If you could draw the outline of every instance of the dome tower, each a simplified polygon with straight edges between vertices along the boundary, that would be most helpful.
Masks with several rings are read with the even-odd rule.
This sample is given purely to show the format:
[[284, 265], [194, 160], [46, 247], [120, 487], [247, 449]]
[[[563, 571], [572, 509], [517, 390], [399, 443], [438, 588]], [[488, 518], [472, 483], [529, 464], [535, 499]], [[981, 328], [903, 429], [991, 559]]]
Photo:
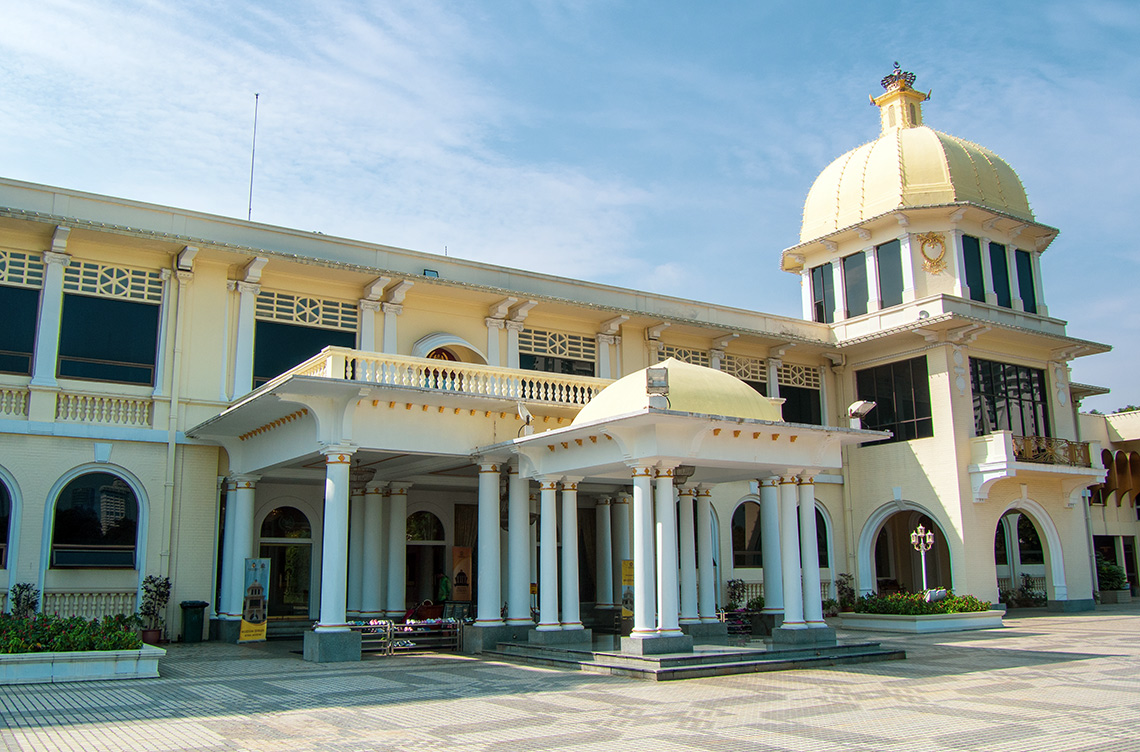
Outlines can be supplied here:
[[916, 76], [896, 66], [881, 82], [884, 92], [870, 101], [879, 108], [881, 131], [877, 139], [849, 151], [826, 167], [812, 185], [804, 205], [800, 244], [783, 251], [781, 268], [804, 276], [804, 317], [827, 323], [849, 320], [945, 295], [1034, 316], [1046, 315], [1040, 287], [1039, 256], [1057, 234], [1056, 229], [1037, 223], [1018, 175], [1006, 162], [989, 149], [924, 125], [923, 106], [931, 96], [914, 88]]

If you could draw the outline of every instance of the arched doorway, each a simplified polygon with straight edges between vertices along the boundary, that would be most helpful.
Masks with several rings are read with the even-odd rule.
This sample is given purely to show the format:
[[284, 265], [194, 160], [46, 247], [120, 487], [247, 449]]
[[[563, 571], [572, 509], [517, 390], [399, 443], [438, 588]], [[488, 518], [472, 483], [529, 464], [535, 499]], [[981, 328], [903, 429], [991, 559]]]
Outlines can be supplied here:
[[945, 532], [930, 516], [918, 510], [905, 510], [893, 513], [884, 520], [877, 530], [869, 557], [873, 575], [873, 589], [880, 593], [903, 592], [921, 592], [923, 585], [922, 558], [911, 544], [910, 535], [919, 525], [934, 533], [934, 547], [925, 554], [926, 581], [929, 588], [952, 588], [950, 552]]
[[290, 506], [280, 506], [269, 512], [262, 524], [260, 534], [260, 557], [270, 559], [270, 573], [267, 597], [267, 614], [270, 619], [310, 618], [310, 610], [312, 562], [312, 530], [308, 517], [297, 508]]
[[[429, 511], [421, 510], [408, 515], [406, 526], [406, 570], [407, 576], [406, 597], [410, 604], [416, 604], [436, 599], [437, 574], [445, 574], [445, 554], [446, 544], [444, 527], [439, 517]], [[470, 582], [459, 583], [457, 574], [453, 587], [469, 586]]]
[[1017, 509], [1006, 511], [999, 519], [995, 532], [994, 549], [995, 565], [998, 581], [999, 599], [1008, 605], [1033, 606], [1046, 604], [1047, 580], [1045, 561], [1045, 546], [1042, 536], [1031, 518]]
[[55, 499], [49, 566], [53, 569], [81, 568], [136, 569], [136, 547], [138, 535], [140, 505], [134, 490], [123, 478], [108, 472], [89, 472], [72, 478]]
[[[1017, 577], [1021, 582], [1010, 582], [1014, 591], [1024, 582], [1020, 572], [1029, 573], [1034, 589], [1043, 590], [1047, 602], [1068, 600], [1063, 551], [1060, 536], [1050, 516], [1042, 506], [1031, 499], [1023, 498], [1010, 504], [1002, 513], [997, 530], [998, 535], [1004, 529], [1009, 531], [1010, 538], [1006, 540], [1006, 558], [1008, 563], [1013, 546], [1012, 537], [1018, 537], [1017, 545], [1020, 551], [1020, 562]], [[1005, 589], [1001, 579], [1002, 568], [998, 566], [999, 590]], [[997, 551], [997, 544], [995, 535], [995, 563]]]

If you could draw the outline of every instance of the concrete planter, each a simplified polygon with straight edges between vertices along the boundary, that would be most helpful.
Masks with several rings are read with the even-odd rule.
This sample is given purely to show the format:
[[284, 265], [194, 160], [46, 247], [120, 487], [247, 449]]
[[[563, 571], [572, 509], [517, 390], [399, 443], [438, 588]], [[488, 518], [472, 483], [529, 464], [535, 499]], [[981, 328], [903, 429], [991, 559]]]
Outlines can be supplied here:
[[1123, 590], [1104, 590], [1100, 591], [1100, 601], [1104, 604], [1119, 604], [1132, 603], [1131, 589], [1125, 589]]
[[165, 649], [145, 645], [139, 650], [127, 650], [23, 653], [0, 655], [0, 685], [67, 682], [116, 679], [153, 678], [158, 676], [158, 660], [166, 654]]
[[990, 610], [982, 612], [919, 615], [910, 615], [843, 613], [836, 619], [842, 629], [911, 633], [929, 633], [998, 628], [1003, 627], [1002, 620], [1003, 612], [999, 610]]

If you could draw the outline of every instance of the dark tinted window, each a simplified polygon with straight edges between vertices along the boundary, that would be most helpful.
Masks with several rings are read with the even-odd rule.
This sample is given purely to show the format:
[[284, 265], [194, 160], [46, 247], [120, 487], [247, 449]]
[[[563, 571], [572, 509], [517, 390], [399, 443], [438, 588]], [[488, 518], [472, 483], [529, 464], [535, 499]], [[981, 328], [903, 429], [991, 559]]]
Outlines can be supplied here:
[[39, 289], [0, 286], [0, 308], [3, 318], [3, 324], [0, 328], [0, 372], [24, 375], [30, 375], [33, 354], [39, 298]]
[[822, 425], [821, 403], [819, 390], [800, 387], [780, 386], [780, 397], [785, 399], [782, 412], [783, 420], [787, 422]]
[[160, 306], [125, 300], [66, 294], [64, 298], [59, 345], [58, 376], [90, 380], [153, 385], [156, 359]]
[[811, 277], [813, 308], [813, 319], [818, 322], [832, 323], [835, 309], [833, 272], [831, 262], [811, 269]]
[[733, 548], [734, 567], [741, 568], [757, 568], [762, 566], [761, 527], [761, 506], [753, 501], [746, 501], [738, 506], [733, 515], [731, 531]]
[[1032, 260], [1029, 252], [1022, 250], [1015, 250], [1015, 257], [1018, 281], [1018, 291], [1025, 311], [1032, 313], [1037, 313], [1037, 306], [1035, 286], [1033, 276]]
[[909, 440], [933, 436], [933, 423], [926, 358], [921, 357], [856, 371], [856, 393], [859, 400], [868, 400], [876, 402], [876, 407], [861, 421], [864, 428], [876, 430], [887, 430], [893, 432], [894, 437], [875, 444]]
[[6, 556], [7, 552], [11, 512], [11, 499], [9, 491], [3, 482], [0, 482], [0, 568], [5, 568], [7, 564]]
[[1017, 436], [1050, 437], [1047, 409], [1047, 396], [1044, 372], [1039, 369], [972, 358], [970, 362], [976, 435], [985, 435], [997, 430], [1008, 430]]
[[56, 568], [71, 567], [134, 568], [138, 515], [138, 502], [133, 491], [125, 481], [110, 473], [89, 473], [72, 480], [63, 490], [56, 501], [52, 539], [51, 566]]
[[986, 301], [980, 242], [978, 238], [964, 235], [962, 239], [966, 282], [969, 288], [969, 295], [970, 299], [981, 302]]
[[355, 348], [355, 332], [308, 327], [277, 322], [258, 320], [255, 327], [254, 370], [253, 384], [255, 388], [302, 363], [328, 346]]
[[846, 302], [846, 317], [852, 317], [866, 314], [868, 310], [869, 294], [865, 254], [860, 252], [843, 258], [843, 272]]
[[989, 249], [992, 279], [996, 297], [996, 301], [999, 306], [1010, 308], [1012, 304], [1011, 292], [1006, 247], [996, 243], [989, 243]]
[[879, 298], [882, 308], [899, 305], [903, 302], [903, 277], [900, 241], [896, 240], [876, 247], [877, 268], [879, 283]]
[[552, 356], [520, 353], [520, 369], [531, 370], [568, 375], [595, 376], [595, 362]]

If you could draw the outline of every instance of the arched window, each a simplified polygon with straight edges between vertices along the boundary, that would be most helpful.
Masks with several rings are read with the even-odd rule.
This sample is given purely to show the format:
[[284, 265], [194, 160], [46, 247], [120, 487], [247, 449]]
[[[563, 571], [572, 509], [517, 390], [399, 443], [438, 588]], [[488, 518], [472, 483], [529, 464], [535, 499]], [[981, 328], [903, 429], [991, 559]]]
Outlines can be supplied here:
[[0, 481], [0, 568], [7, 568], [7, 554], [12, 506], [11, 495], [5, 484]]
[[762, 566], [761, 532], [760, 513], [761, 508], [758, 503], [751, 501], [745, 501], [736, 508], [732, 517], [731, 530], [733, 553], [733, 564], [735, 568], [758, 568]]
[[284, 505], [273, 510], [266, 516], [261, 529], [261, 538], [311, 539], [312, 535], [310, 523], [306, 515], [296, 508]]
[[93, 568], [134, 568], [135, 562], [139, 505], [135, 493], [124, 480], [111, 473], [86, 473], [70, 481], [56, 499], [51, 552], [51, 567], [56, 568], [86, 567]]
[[420, 511], [409, 515], [407, 519], [406, 536], [407, 541], [424, 542], [445, 541], [443, 524], [436, 515], [427, 511]]

